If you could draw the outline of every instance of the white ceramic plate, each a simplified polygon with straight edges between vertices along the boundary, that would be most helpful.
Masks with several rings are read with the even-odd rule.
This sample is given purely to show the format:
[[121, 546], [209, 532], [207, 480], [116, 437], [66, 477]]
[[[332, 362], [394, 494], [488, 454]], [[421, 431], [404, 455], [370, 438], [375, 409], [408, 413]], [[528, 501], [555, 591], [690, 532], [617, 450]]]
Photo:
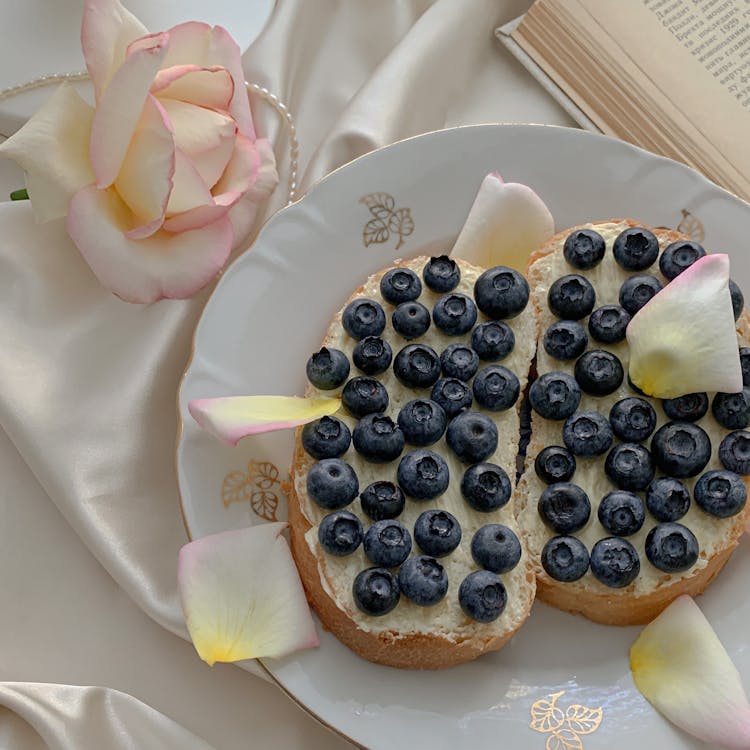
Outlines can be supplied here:
[[[284, 486], [293, 438], [291, 431], [245, 439], [232, 450], [202, 433], [187, 413], [187, 401], [199, 397], [247, 394], [302, 394], [306, 359], [319, 345], [330, 318], [359, 283], [397, 257], [414, 256], [425, 248], [446, 249], [461, 227], [483, 176], [492, 170], [533, 187], [549, 206], [559, 229], [590, 220], [630, 216], [655, 226], [678, 226], [704, 238], [708, 249], [730, 253], [734, 278], [750, 292], [750, 260], [745, 253], [750, 230], [750, 207], [688, 168], [611, 139], [581, 131], [546, 126], [488, 125], [442, 131], [407, 140], [360, 158], [321, 181], [302, 200], [278, 213], [264, 228], [254, 246], [226, 271], [197, 326], [194, 355], [180, 389], [179, 408], [184, 427], [178, 442], [178, 475], [186, 523], [192, 538], [285, 516]], [[368, 748], [451, 749], [518, 748], [562, 750], [697, 748], [702, 746], [664, 721], [636, 691], [628, 668], [628, 651], [639, 629], [600, 626], [536, 603], [529, 620], [506, 648], [463, 666], [437, 672], [409, 672], [368, 664], [321, 630], [321, 648], [265, 664], [276, 681], [303, 707], [347, 738]], [[723, 573], [699, 601], [750, 687], [750, 651], [748, 647], [750, 538], [746, 536]], [[564, 712], [574, 705], [590, 708], [589, 734], [575, 733], [563, 722], [554, 733], [529, 726], [551, 700]], [[387, 236], [368, 243], [370, 212], [361, 197], [374, 194], [398, 215]]]

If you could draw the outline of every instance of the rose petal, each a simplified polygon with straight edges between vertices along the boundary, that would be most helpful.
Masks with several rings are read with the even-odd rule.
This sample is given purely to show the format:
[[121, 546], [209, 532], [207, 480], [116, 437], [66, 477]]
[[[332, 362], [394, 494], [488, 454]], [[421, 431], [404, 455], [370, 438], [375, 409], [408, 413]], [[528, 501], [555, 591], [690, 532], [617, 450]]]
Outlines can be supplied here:
[[234, 446], [243, 437], [251, 435], [295, 427], [335, 413], [340, 407], [340, 399], [324, 397], [318, 398], [310, 398], [279, 396], [240, 396], [197, 399], [188, 402], [189, 413], [202, 428], [218, 439]]
[[255, 141], [255, 136], [246, 89], [240, 49], [229, 33], [223, 28], [218, 26], [212, 27], [204, 23], [196, 22], [187, 22], [176, 26], [169, 30], [170, 38], [170, 49], [163, 67], [191, 64], [207, 67], [220, 66], [228, 71], [234, 81], [234, 91], [228, 109], [238, 127], [240, 133]]
[[257, 173], [255, 182], [245, 195], [230, 209], [228, 216], [232, 222], [235, 235], [235, 248], [241, 246], [247, 239], [252, 227], [259, 209], [259, 204], [266, 199], [276, 186], [279, 179], [273, 150], [268, 139], [257, 139], [254, 144], [261, 161], [260, 168]]
[[196, 169], [209, 189], [215, 194], [217, 193], [217, 184], [227, 169], [236, 147], [234, 131], [230, 137], [222, 138], [219, 146], [192, 155], [191, 159]]
[[66, 223], [67, 231], [102, 284], [128, 302], [150, 302], [163, 298], [187, 298], [211, 281], [226, 262], [232, 247], [234, 237], [230, 220], [225, 217], [203, 228], [174, 235], [162, 230], [147, 239], [133, 241], [125, 235], [132, 221], [131, 213], [113, 189], [99, 190], [93, 184], [77, 192], [72, 201]]
[[175, 151], [175, 173], [173, 179], [173, 188], [167, 207], [167, 215], [169, 216], [193, 209], [199, 206], [211, 205], [215, 202], [208, 188], [190, 159], [178, 147]]
[[62, 217], [67, 213], [70, 200], [75, 192], [93, 180], [88, 154], [89, 139], [94, 110], [81, 98], [70, 84], [63, 84], [55, 92], [21, 129], [0, 145], [0, 155], [13, 159], [26, 173], [26, 183], [36, 220], [42, 222]]
[[160, 70], [157, 75], [151, 88], [152, 93], [157, 94], [161, 98], [170, 98], [187, 102], [198, 106], [227, 111], [234, 92], [234, 85], [231, 75], [223, 68], [216, 66], [209, 68], [202, 68], [196, 65], [182, 65]]
[[738, 672], [710, 624], [692, 599], [684, 595], [677, 599], [642, 631], [630, 651], [630, 666], [636, 686], [648, 701], [670, 721], [696, 737], [715, 746], [750, 749], [750, 707]]
[[154, 96], [148, 95], [141, 117], [131, 140], [125, 159], [115, 182], [116, 190], [134, 214], [138, 222], [149, 227], [148, 233], [131, 230], [127, 235], [134, 239], [141, 239], [158, 230], [162, 223], [172, 189], [175, 170], [175, 149], [169, 119]]
[[163, 227], [167, 232], [178, 233], [195, 229], [199, 229], [208, 225], [227, 215], [228, 207], [210, 203], [183, 212], [175, 214], [165, 219], [163, 223]]
[[[241, 136], [237, 136], [234, 146], [234, 154], [223, 177], [215, 187], [214, 194], [209, 193], [199, 174], [196, 165], [178, 150], [178, 170], [175, 179], [175, 190], [168, 206], [169, 215], [164, 224], [165, 231], [180, 232], [204, 226], [227, 214], [230, 208], [235, 205], [254, 182], [260, 166], [260, 156], [251, 142]], [[174, 212], [174, 208], [188, 207], [180, 212]], [[254, 216], [255, 211], [252, 207], [250, 213]], [[245, 236], [235, 234], [235, 238]]]
[[629, 374], [633, 383], [646, 393], [659, 398], [672, 398], [689, 393], [709, 391], [739, 392], [743, 387], [738, 345], [729, 288], [729, 257], [722, 253], [702, 257], [671, 282], [638, 311], [629, 324], [626, 333], [630, 348]]
[[86, 0], [83, 15], [81, 41], [86, 65], [94, 86], [96, 99], [98, 101], [113, 75], [125, 58], [127, 46], [133, 41], [147, 34], [147, 30], [135, 16], [122, 6], [119, 0]]
[[217, 204], [231, 206], [255, 183], [261, 164], [261, 157], [254, 145], [250, 140], [242, 136], [238, 135], [235, 141], [233, 152], [225, 171], [221, 178], [216, 184], [212, 193]]
[[150, 86], [166, 54], [169, 38], [167, 34], [160, 34], [131, 46], [132, 51], [114, 75], [100, 99], [92, 122], [90, 158], [98, 188], [109, 187], [115, 180], [125, 157], [130, 141], [148, 95]]
[[236, 132], [236, 123], [227, 115], [180, 101], [162, 98], [161, 102], [168, 114], [172, 123], [176, 145], [184, 154], [188, 156], [208, 189], [214, 186], [226, 168], [233, 152]]
[[554, 220], [549, 210], [536, 193], [527, 186], [517, 183], [504, 183], [499, 174], [493, 171], [484, 178], [464, 225], [450, 254], [486, 268], [498, 265], [506, 265], [525, 273], [530, 253], [554, 234]]
[[316, 630], [288, 544], [281, 534], [287, 523], [272, 523], [211, 535], [185, 545], [180, 551], [178, 561], [178, 583], [188, 631], [199, 656], [210, 665], [219, 662], [231, 662], [260, 657], [280, 658], [298, 650], [319, 646]]
[[256, 150], [260, 157], [260, 168], [256, 176], [255, 182], [251, 189], [252, 197], [259, 201], [264, 199], [271, 193], [278, 183], [279, 179], [278, 173], [276, 167], [275, 155], [270, 141], [265, 138], [258, 138], [254, 144]]

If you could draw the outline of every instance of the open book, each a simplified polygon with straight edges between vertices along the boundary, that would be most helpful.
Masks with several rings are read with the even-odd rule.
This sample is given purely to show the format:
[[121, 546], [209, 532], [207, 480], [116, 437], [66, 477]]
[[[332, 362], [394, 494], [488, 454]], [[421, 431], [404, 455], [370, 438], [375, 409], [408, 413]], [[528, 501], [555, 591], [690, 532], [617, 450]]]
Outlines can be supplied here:
[[750, 200], [750, 0], [537, 0], [520, 22], [506, 32], [586, 117], [599, 130], [695, 167], [723, 187], [746, 200]]

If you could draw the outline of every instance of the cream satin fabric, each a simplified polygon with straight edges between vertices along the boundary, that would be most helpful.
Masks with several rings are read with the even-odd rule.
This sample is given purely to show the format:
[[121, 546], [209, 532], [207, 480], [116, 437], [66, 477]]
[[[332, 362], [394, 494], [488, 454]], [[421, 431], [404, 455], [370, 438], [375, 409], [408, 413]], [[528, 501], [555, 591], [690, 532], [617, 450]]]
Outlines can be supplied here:
[[45, 750], [164, 750], [168, 748], [183, 750], [212, 750], [208, 744], [167, 717], [125, 693], [105, 688], [8, 682], [0, 684], [0, 747], [9, 750]]
[[[127, 305], [101, 289], [58, 222], [36, 227], [27, 204], [0, 204], [0, 423], [48, 495], [105, 569], [145, 612], [170, 631], [187, 637], [175, 583], [178, 550], [187, 540], [180, 513], [174, 470], [177, 386], [189, 355], [192, 333], [210, 289], [187, 301], [163, 301], [150, 306]], [[268, 26], [244, 56], [247, 80], [266, 86], [286, 103], [296, 120], [300, 145], [300, 173], [303, 190], [333, 169], [366, 152], [399, 139], [448, 126], [495, 121], [572, 124], [567, 116], [494, 40], [493, 29], [524, 11], [530, 0], [279, 0]], [[138, 713], [112, 713], [111, 706], [129, 706], [122, 696], [90, 701], [87, 694], [37, 686], [21, 693], [38, 706], [24, 713], [2, 693], [7, 710], [19, 713], [49, 747], [130, 747], [106, 743], [66, 745], [59, 734], [73, 714], [85, 727], [87, 716], [105, 732], [126, 716], [129, 723]], [[254, 228], [284, 204], [288, 163], [287, 142], [275, 112], [263, 102], [253, 101], [259, 131], [275, 139], [282, 182]], [[179, 748], [206, 747], [183, 738]], [[61, 708], [74, 713], [59, 721]], [[0, 716], [0, 739], [6, 722]], [[40, 747], [31, 741], [18, 747]], [[488, 169], [496, 166], [488, 154]]]

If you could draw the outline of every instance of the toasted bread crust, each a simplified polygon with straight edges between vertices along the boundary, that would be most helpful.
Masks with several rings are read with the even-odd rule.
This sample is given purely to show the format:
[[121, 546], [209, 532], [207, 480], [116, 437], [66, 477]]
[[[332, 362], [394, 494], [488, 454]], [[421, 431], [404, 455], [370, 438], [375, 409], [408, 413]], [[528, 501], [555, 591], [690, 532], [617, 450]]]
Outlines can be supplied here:
[[674, 599], [684, 594], [694, 597], [702, 593], [725, 565], [738, 543], [739, 536], [732, 544], [728, 545], [710, 559], [707, 566], [703, 568], [694, 576], [675, 582], [672, 586], [660, 586], [647, 595], [638, 597], [614, 593], [606, 594], [590, 591], [582, 592], [579, 587], [562, 584], [549, 578], [543, 570], [537, 578], [537, 594], [539, 599], [559, 609], [575, 614], [581, 614], [599, 624], [626, 626], [647, 624], [663, 611]]
[[[688, 577], [673, 579], [666, 573], [652, 592], [635, 597], [630, 587], [619, 589], [594, 590], [584, 581], [561, 583], [551, 578], [543, 569], [538, 559], [534, 560], [537, 578], [537, 594], [540, 600], [565, 611], [581, 614], [595, 622], [612, 625], [635, 625], [648, 623], [680, 595], [696, 596], [702, 593], [724, 566], [739, 542], [750, 514], [750, 502], [744, 510], [735, 516], [725, 530], [725, 540], [703, 568], [697, 569]], [[569, 228], [555, 235], [530, 257], [526, 276], [532, 289], [543, 279], [544, 273], [537, 262], [550, 254], [561, 250], [563, 241], [571, 232], [591, 225], [587, 224]], [[659, 238], [660, 245], [690, 238], [673, 230], [655, 228], [627, 219], [612, 219], [593, 223], [593, 226], [622, 222], [631, 227], [640, 226], [649, 229]], [[529, 501], [525, 478], [533, 471], [533, 457], [530, 451], [527, 456], [524, 475], [519, 484], [518, 495], [524, 505]], [[737, 332], [743, 340], [750, 341], [750, 315], [746, 307], [736, 324]], [[540, 338], [541, 309], [535, 304], [537, 326], [536, 337]], [[519, 513], [536, 514], [536, 508], [527, 506], [519, 509]], [[742, 478], [750, 492], [750, 478]]]
[[[369, 661], [399, 668], [422, 669], [438, 669], [470, 661], [485, 652], [501, 649], [524, 622], [519, 622], [518, 626], [490, 639], [471, 638], [456, 643], [435, 635], [420, 633], [375, 633], [364, 631], [342, 610], [323, 588], [318, 570], [318, 564], [305, 539], [305, 534], [312, 527], [303, 515], [295, 493], [289, 504], [289, 516], [291, 549], [300, 574], [309, 603], [318, 615], [324, 627], [355, 652]], [[535, 584], [533, 571], [529, 570], [526, 575], [528, 586], [527, 614], [533, 604]], [[295, 464], [304, 461], [305, 455], [299, 443], [295, 451]]]
[[[363, 630], [337, 603], [325, 589], [317, 559], [304, 536], [312, 527], [301, 508], [307, 499], [299, 496], [303, 491], [297, 478], [304, 478], [314, 462], [305, 452], [301, 444], [301, 428], [297, 430], [295, 450], [290, 473], [292, 488], [289, 500], [289, 516], [291, 549], [309, 602], [322, 622], [323, 627], [363, 658], [376, 663], [399, 668], [422, 669], [439, 669], [467, 662], [486, 652], [500, 649], [509, 641], [527, 618], [533, 604], [536, 584], [529, 555], [525, 551], [520, 564], [526, 568], [523, 590], [510, 592], [518, 601], [523, 613], [515, 625], [491, 637], [474, 636], [451, 640], [439, 635], [421, 632], [371, 632]], [[346, 305], [365, 291], [363, 285], [356, 289], [333, 319], [331, 326], [341, 326], [341, 314]], [[390, 267], [421, 267], [426, 259], [422, 257], [406, 261], [394, 261]], [[469, 265], [459, 259], [455, 259], [463, 271]], [[331, 346], [330, 336], [326, 336], [322, 346]], [[373, 277], [377, 280], [389, 269], [385, 269]], [[315, 391], [309, 385], [306, 395], [311, 395]]]

